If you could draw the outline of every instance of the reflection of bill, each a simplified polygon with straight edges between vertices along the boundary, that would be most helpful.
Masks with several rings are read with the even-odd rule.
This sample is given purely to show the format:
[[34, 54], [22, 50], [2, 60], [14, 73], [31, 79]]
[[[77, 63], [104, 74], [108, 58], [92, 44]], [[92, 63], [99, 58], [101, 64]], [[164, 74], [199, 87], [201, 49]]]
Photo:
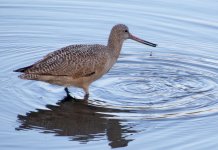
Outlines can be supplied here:
[[[57, 106], [51, 105], [45, 106], [51, 110], [41, 110], [41, 109], [36, 112], [32, 112], [28, 113], [24, 116], [22, 115], [18, 115], [18, 119], [22, 124], [15, 130], [32, 129], [38, 128], [46, 131], [42, 133], [47, 133], [51, 132], [61, 136], [68, 136], [74, 141], [78, 141], [82, 143], [85, 143], [92, 140], [101, 140], [105, 136], [107, 137], [109, 144], [112, 148], [120, 147], [124, 147], [128, 145], [128, 142], [132, 141], [132, 139], [128, 139], [128, 135], [136, 132], [126, 125], [121, 125], [121, 120], [115, 119], [111, 119], [113, 116], [104, 114], [104, 112], [120, 112], [121, 110], [99, 107], [90, 105], [88, 101], [76, 101], [69, 97], [65, 97], [63, 100], [57, 103]], [[103, 113], [97, 113], [101, 111]]]

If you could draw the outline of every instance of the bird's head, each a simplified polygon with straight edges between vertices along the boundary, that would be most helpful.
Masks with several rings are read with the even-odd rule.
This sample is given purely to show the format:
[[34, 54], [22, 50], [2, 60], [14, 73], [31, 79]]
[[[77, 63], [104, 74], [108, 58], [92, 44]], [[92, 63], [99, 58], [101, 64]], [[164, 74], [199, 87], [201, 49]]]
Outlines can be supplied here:
[[143, 44], [149, 45], [150, 46], [155, 47], [158, 45], [153, 43], [152, 43], [139, 38], [135, 36], [130, 33], [128, 27], [126, 25], [122, 24], [118, 24], [116, 25], [112, 28], [111, 33], [114, 37], [116, 39], [123, 42], [123, 41], [127, 39], [131, 39]]

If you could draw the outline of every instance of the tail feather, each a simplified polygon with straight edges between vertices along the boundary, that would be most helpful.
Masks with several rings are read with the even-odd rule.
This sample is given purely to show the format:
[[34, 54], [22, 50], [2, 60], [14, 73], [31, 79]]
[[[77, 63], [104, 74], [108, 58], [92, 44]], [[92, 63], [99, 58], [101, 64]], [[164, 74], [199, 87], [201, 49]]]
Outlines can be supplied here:
[[30, 66], [25, 67], [14, 70], [14, 72], [24, 72], [33, 66], [34, 65], [30, 65]]
[[40, 75], [34, 74], [22, 74], [18, 76], [18, 77], [22, 79], [33, 80], [37, 80], [38, 79]]

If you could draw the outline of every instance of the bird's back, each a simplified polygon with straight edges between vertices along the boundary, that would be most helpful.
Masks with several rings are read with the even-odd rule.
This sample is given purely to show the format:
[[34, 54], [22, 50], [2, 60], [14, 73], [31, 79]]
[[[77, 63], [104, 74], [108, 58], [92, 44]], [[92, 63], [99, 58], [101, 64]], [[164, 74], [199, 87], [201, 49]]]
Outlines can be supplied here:
[[86, 76], [93, 73], [94, 72], [102, 72], [108, 64], [111, 56], [106, 46], [102, 45], [96, 45], [72, 45], [62, 48], [47, 55], [41, 60], [30, 66], [16, 70], [16, 71], [21, 72], [23, 72], [29, 74], [47, 75], [60, 76], [72, 76], [73, 78], [77, 78], [81, 77]]

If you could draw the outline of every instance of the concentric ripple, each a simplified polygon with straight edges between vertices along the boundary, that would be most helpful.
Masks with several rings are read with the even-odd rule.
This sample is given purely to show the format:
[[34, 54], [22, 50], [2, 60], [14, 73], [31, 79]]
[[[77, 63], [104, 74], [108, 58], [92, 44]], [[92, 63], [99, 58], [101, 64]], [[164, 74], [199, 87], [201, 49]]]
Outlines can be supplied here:
[[[107, 77], [106, 79], [98, 83], [97, 88], [101, 88], [101, 90], [96, 90], [96, 95], [100, 95], [98, 99], [105, 99], [107, 102], [105, 107], [111, 107], [130, 110], [131, 113], [125, 115], [125, 117], [135, 119], [152, 119], [169, 118], [174, 119], [181, 118], [195, 117], [214, 114], [218, 112], [218, 102], [217, 98], [218, 94], [218, 87], [217, 72], [215, 67], [209, 67], [209, 64], [202, 64], [198, 62], [198, 58], [190, 58], [186, 56], [175, 55], [174, 58], [167, 58], [164, 56], [145, 58], [140, 58], [137, 60], [132, 59], [131, 57], [121, 60], [111, 73]], [[117, 114], [116, 117], [124, 117], [123, 114]], [[125, 64], [126, 60], [130, 61], [130, 65]], [[108, 95], [114, 95], [109, 98]], [[187, 63], [187, 58], [190, 61]]]
[[[82, 1], [58, 0], [47, 1], [43, 0], [32, 1], [18, 0], [14, 1], [2, 0], [0, 6], [1, 10], [0, 17], [0, 84], [0, 123], [0, 148], [9, 150], [18, 149], [26, 150], [33, 149], [47, 150], [60, 149], [66, 150], [77, 149], [106, 149], [122, 147], [129, 149], [164, 149], [213, 149], [218, 146], [217, 142], [218, 106], [218, 55], [217, 51], [218, 43], [218, 18], [217, 11], [218, 3], [214, 1], [201, 1], [193, 0], [175, 1], [171, 0], [163, 1], [159, 0], [153, 1], [114, 1], [86, 0]], [[118, 61], [112, 69], [101, 79], [92, 84], [90, 88], [90, 98], [88, 102], [78, 102], [66, 101], [63, 88], [40, 82], [22, 80], [16, 77], [20, 74], [12, 71], [29, 65], [37, 61], [50, 52], [65, 46], [73, 44], [106, 44], [111, 27], [117, 23], [123, 23], [127, 25], [132, 34], [159, 45], [155, 48], [149, 47], [130, 40], [125, 41]], [[84, 94], [82, 90], [70, 88], [71, 94], [78, 98]], [[153, 56], [149, 56], [150, 51], [154, 52]], [[198, 119], [189, 119], [193, 117]]]

